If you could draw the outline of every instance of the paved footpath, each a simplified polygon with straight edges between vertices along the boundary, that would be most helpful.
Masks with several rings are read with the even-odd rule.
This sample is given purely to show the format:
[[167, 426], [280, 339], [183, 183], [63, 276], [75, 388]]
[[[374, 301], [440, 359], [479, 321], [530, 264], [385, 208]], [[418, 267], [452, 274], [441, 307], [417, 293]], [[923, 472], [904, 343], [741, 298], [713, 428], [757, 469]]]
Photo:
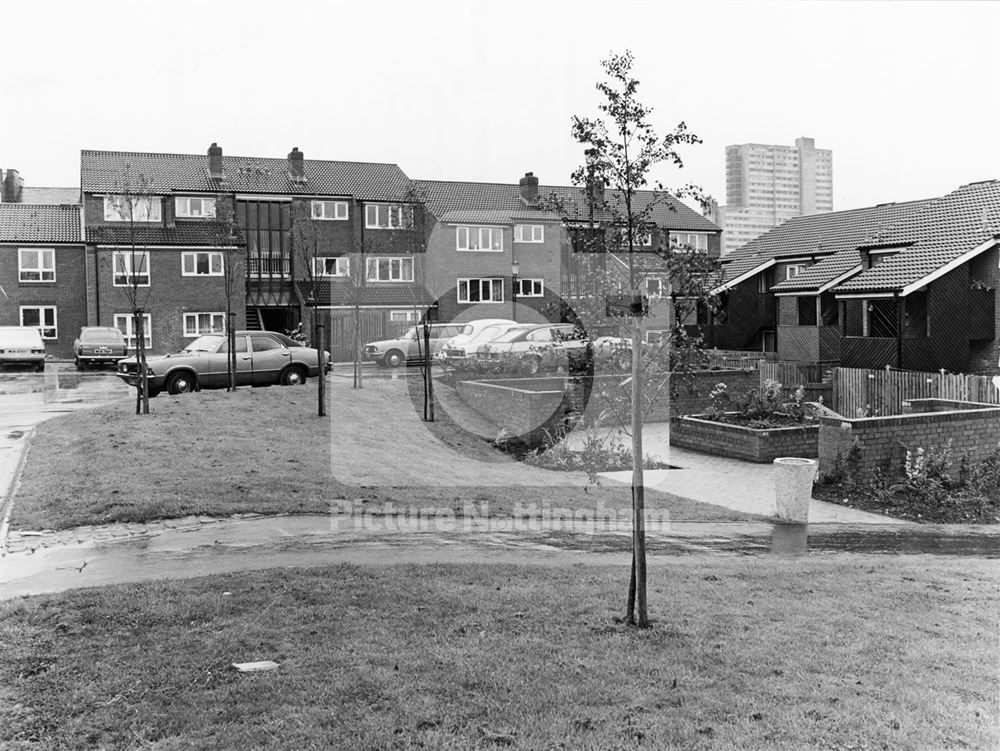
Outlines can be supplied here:
[[[663, 423], [646, 424], [643, 431], [644, 453], [681, 469], [667, 470], [649, 470], [644, 473], [647, 487], [702, 502], [768, 517], [776, 516], [776, 508], [773, 464], [757, 463], [704, 454], [668, 445], [668, 426]], [[809, 507], [809, 523], [837, 523], [859, 525], [910, 525], [910, 522], [813, 499]], [[606, 479], [627, 484], [631, 483], [631, 471], [600, 474]]]

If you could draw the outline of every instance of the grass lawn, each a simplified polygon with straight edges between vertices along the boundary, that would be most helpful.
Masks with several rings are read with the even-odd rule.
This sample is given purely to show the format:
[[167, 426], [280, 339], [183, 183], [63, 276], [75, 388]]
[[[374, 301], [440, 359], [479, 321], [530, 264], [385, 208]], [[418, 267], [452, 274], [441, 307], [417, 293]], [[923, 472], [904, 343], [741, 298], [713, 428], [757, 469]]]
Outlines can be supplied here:
[[[306, 749], [347, 748], [690, 749], [995, 749], [1000, 744], [997, 564], [994, 560], [836, 556], [794, 559], [718, 557], [672, 559], [650, 568], [652, 630], [637, 632], [615, 624], [628, 576], [624, 568], [479, 566], [341, 567], [247, 573], [175, 582], [85, 590], [0, 604], [0, 747], [7, 749]], [[229, 663], [272, 659], [281, 665], [272, 672], [239, 675]]]
[[[454, 421], [442, 409], [435, 424], [422, 423], [412, 407], [404, 380], [367, 380], [364, 390], [351, 390], [349, 379], [334, 378], [328, 418], [316, 417], [316, 386], [209, 391], [176, 397], [162, 395], [150, 401], [152, 415], [137, 417], [131, 400], [52, 419], [37, 427], [14, 506], [12, 525], [20, 529], [56, 529], [121, 521], [143, 521], [197, 514], [225, 516], [237, 513], [326, 512], [334, 499], [360, 500], [376, 509], [382, 503], [448, 506], [460, 514], [469, 502], [486, 506], [491, 516], [509, 516], [518, 504], [541, 504], [570, 509], [631, 508], [630, 488], [623, 486], [586, 487], [585, 474], [556, 472], [526, 466], [492, 448], [488, 442], [456, 427]], [[647, 490], [647, 506], [668, 509], [673, 520], [753, 519], [758, 517]]]

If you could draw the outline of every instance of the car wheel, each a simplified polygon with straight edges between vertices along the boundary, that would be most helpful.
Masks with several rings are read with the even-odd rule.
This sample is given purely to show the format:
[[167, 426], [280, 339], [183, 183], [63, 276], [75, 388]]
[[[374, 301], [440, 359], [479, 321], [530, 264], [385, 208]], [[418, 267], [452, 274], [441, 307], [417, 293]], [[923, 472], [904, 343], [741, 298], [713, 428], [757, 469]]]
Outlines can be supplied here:
[[194, 374], [188, 371], [182, 371], [172, 375], [168, 381], [167, 386], [168, 393], [172, 395], [191, 393], [197, 389], [197, 380]]
[[81, 371], [85, 370], [85, 365], [79, 358], [75, 358], [74, 363], [76, 370]]
[[36, 366], [35, 370], [37, 371], [35, 372], [44, 372], [45, 368], [45, 363], [43, 362], [39, 362]]
[[287, 386], [298, 385], [302, 385], [306, 383], [307, 377], [306, 373], [300, 366], [291, 366], [282, 371], [280, 379], [281, 385]]
[[404, 354], [398, 350], [391, 350], [384, 356], [384, 362], [387, 367], [394, 368], [398, 367], [404, 364], [405, 360]]

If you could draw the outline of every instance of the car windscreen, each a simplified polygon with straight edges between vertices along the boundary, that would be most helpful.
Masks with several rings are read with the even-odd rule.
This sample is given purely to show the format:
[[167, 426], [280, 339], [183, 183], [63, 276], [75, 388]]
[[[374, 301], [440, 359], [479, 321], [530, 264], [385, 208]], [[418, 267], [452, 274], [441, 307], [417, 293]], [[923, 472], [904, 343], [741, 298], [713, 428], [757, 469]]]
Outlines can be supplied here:
[[223, 338], [217, 335], [204, 335], [194, 340], [183, 349], [184, 352], [214, 352], [218, 347]]
[[83, 331], [81, 337], [81, 341], [96, 343], [120, 343], [122, 339], [122, 335], [112, 331], [104, 330]]
[[32, 346], [41, 346], [40, 336], [38, 332], [32, 329], [11, 328], [0, 329], [0, 341], [7, 345]]
[[461, 331], [461, 335], [469, 336], [474, 333], [475, 327], [470, 324], [466, 324]]

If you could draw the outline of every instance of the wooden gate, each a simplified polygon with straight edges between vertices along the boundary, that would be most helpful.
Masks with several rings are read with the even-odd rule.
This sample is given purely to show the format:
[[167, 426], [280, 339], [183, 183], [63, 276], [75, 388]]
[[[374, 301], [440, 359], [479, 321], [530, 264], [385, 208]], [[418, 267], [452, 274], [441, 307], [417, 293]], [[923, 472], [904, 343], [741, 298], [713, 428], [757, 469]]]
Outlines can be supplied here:
[[[330, 312], [329, 331], [329, 348], [334, 362], [350, 362], [354, 360], [355, 320], [354, 311], [335, 310]], [[365, 343], [389, 338], [398, 335], [400, 329], [413, 324], [388, 324], [386, 312], [378, 310], [360, 310], [360, 342], [363, 347]]]

